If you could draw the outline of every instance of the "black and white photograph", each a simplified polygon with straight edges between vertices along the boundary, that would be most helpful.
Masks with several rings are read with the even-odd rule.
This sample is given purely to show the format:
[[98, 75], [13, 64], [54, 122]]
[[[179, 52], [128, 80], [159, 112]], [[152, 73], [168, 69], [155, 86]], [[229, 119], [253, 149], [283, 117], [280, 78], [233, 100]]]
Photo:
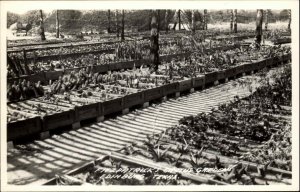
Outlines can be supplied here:
[[55, 189], [61, 191], [67, 188], [74, 190], [97, 190], [112, 189], [130, 190], [141, 187], [163, 190], [167, 189], [212, 190], [216, 189], [233, 190], [249, 190], [262, 188], [266, 190], [296, 189], [299, 185], [299, 107], [299, 2], [291, 0], [286, 4], [275, 1], [267, 1], [263, 4], [256, 1], [239, 4], [235, 1], [216, 1], [206, 4], [200, 1], [180, 2], [166, 1], [160, 5], [160, 1], [139, 2], [113, 1], [109, 3], [101, 2], [67, 1], [63, 3], [56, 1], [46, 3], [38, 2], [4, 2], [1, 7], [1, 180], [3, 191], [16, 190]]

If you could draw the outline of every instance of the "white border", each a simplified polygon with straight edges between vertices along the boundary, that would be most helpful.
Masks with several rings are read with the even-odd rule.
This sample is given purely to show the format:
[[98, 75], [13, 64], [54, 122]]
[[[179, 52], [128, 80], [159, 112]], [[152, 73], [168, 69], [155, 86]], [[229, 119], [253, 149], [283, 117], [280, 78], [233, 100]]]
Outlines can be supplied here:
[[[1, 17], [0, 23], [1, 25], [1, 63], [0, 67], [1, 75], [1, 93], [1, 117], [0, 121], [1, 125], [1, 190], [4, 191], [67, 191], [81, 191], [85, 190], [92, 191], [153, 191], [157, 190], [170, 191], [193, 191], [197, 190], [232, 191], [240, 190], [253, 191], [261, 190], [268, 191], [273, 190], [280, 191], [299, 190], [299, 107], [299, 31], [299, 1], [295, 0], [289, 0], [281, 1], [277, 0], [261, 1], [230, 1], [225, 0], [223, 1], [83, 1], [20, 1], [0, 1]], [[6, 160], [7, 154], [6, 149], [7, 145], [6, 140], [6, 12], [16, 7], [21, 7], [28, 10], [41, 9], [84, 9], [173, 9], [234, 9], [292, 9], [292, 21], [291, 25], [292, 29], [292, 78], [293, 82], [292, 86], [293, 90], [292, 101], [293, 139], [292, 137], [293, 146], [292, 153], [293, 173], [292, 186], [285, 185], [253, 186], [212, 186], [208, 185], [192, 186], [109, 186], [87, 187], [43, 186], [34, 186], [30, 185], [18, 186], [7, 185], [7, 174], [6, 176], [7, 164]]]

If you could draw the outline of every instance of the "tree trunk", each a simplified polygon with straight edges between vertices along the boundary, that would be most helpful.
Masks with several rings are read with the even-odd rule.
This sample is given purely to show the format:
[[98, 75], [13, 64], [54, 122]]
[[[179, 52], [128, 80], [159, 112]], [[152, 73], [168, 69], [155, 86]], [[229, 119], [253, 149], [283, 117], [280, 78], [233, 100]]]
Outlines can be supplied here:
[[42, 41], [46, 40], [44, 31], [44, 27], [43, 14], [42, 10], [40, 10], [41, 23], [40, 24], [40, 31], [41, 39]]
[[159, 52], [158, 54], [159, 48], [159, 41], [158, 24], [157, 18], [158, 14], [157, 11], [152, 11], [151, 29], [151, 33], [150, 42], [151, 40], [150, 47], [150, 53], [152, 61], [152, 69], [153, 67], [156, 72], [158, 70], [159, 60]]
[[158, 28], [158, 34], [160, 31], [160, 24], [161, 26], [160, 17], [160, 11], [158, 8], [157, 13], [157, 19], [158, 25], [157, 30]]
[[267, 10], [269, 9], [265, 10], [265, 31], [269, 30], [268, 29], [268, 25], [269, 19], [268, 21], [269, 17], [268, 19], [269, 14], [269, 10]]
[[290, 30], [291, 32], [291, 10], [288, 10], [289, 21], [288, 22], [288, 27], [287, 27], [289, 32]]
[[233, 32], [233, 9], [231, 9], [230, 14], [230, 31]]
[[195, 23], [195, 12], [196, 11], [192, 10], [192, 16], [191, 20], [192, 26], [192, 34], [194, 35], [196, 30]]
[[263, 9], [259, 9], [257, 10], [256, 23], [256, 34], [255, 41], [256, 45], [260, 47], [262, 39], [262, 31], [263, 15]]
[[58, 10], [56, 10], [56, 38], [59, 38], [60, 33], [59, 28], [59, 19]]
[[204, 9], [203, 22], [203, 29], [206, 30], [207, 30], [207, 9]]
[[169, 29], [168, 26], [168, 22], [169, 10], [166, 10], [165, 13], [164, 21], [165, 25], [165, 30], [167, 35]]
[[179, 30], [181, 30], [181, 12], [182, 11], [178, 10], [178, 20]]
[[237, 9], [234, 9], [233, 16], [233, 22], [234, 26], [233, 27], [234, 33], [237, 33]]
[[119, 23], [118, 14], [118, 10], [116, 10], [116, 28], [117, 38], [119, 38]]
[[108, 21], [107, 32], [110, 33], [111, 33], [111, 13], [109, 8], [108, 13]]
[[125, 25], [124, 21], [125, 13], [123, 8], [122, 13], [122, 22], [121, 35], [121, 40], [124, 41], [125, 40], [124, 33], [124, 23]]

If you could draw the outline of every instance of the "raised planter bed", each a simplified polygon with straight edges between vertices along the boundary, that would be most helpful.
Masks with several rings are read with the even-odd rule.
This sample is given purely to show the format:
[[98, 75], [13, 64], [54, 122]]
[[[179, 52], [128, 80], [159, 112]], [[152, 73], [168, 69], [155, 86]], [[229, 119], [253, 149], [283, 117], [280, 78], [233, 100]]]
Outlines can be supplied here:
[[61, 76], [62, 76], [64, 72], [62, 71], [49, 71], [45, 72], [45, 78], [47, 81], [52, 80], [56, 80]]
[[273, 58], [267, 58], [266, 61], [266, 67], [271, 67], [272, 66], [274, 61], [273, 62]]
[[36, 82], [41, 81], [42, 83], [46, 83], [45, 73], [43, 72], [38, 72], [40, 73], [30, 75], [26, 75], [15, 78], [11, 78], [7, 79], [8, 84], [9, 83], [14, 83], [12, 82], [22, 80], [24, 79], [32, 82]]
[[226, 78], [230, 78], [236, 76], [237, 74], [237, 68], [233, 67], [230, 68], [225, 70], [225, 76]]
[[109, 71], [109, 64], [105, 64], [103, 65], [99, 65], [93, 66], [92, 70], [93, 70], [94, 73], [101, 73]]
[[186, 80], [182, 80], [178, 81], [179, 85], [179, 91], [182, 92], [183, 91], [187, 91], [191, 89], [192, 87], [192, 79], [188, 79]]
[[245, 63], [243, 69], [244, 67], [244, 73], [248, 73], [254, 70], [254, 63]]
[[72, 125], [75, 121], [76, 123], [75, 114], [75, 110], [70, 109], [70, 110], [57, 113], [49, 115], [42, 117], [43, 123], [43, 131], [48, 131], [53, 129], [57, 129], [57, 128], [69, 125]]
[[244, 68], [244, 64], [241, 64], [237, 65], [233, 68], [235, 68], [236, 75], [238, 75], [243, 74], [245, 69]]
[[[34, 116], [26, 114], [27, 118], [18, 121], [14, 121], [7, 124], [7, 141], [11, 141], [19, 139], [23, 137], [24, 137], [40, 133], [42, 131], [42, 127], [41, 118], [38, 116]], [[19, 113], [23, 113], [21, 112], [16, 112]]]
[[161, 86], [163, 90], [163, 96], [165, 96], [173, 94], [177, 92], [179, 92], [179, 83], [177, 82], [171, 82], [173, 83], [166, 84], [162, 86]]
[[205, 83], [207, 84], [212, 83], [218, 80], [218, 72], [214, 71], [216, 72], [210, 72], [205, 74]]
[[217, 72], [217, 80], [222, 80], [226, 78], [227, 78], [226, 73], [225, 75], [226, 70], [221, 70]]
[[162, 97], [163, 97], [164, 93], [163, 87], [157, 87], [150, 89], [142, 91], [144, 92], [144, 101], [147, 102], [151, 101], [152, 100], [158, 99]]
[[122, 111], [123, 107], [123, 97], [119, 97], [121, 98], [115, 98], [111, 100], [105, 101], [102, 103], [102, 109], [103, 115], [106, 115]]
[[203, 87], [205, 84], [205, 76], [203, 75], [200, 76], [192, 78], [192, 87], [194, 88]]
[[285, 63], [289, 62], [290, 59], [291, 61], [291, 54], [284, 54], [282, 57], [282, 61]]
[[123, 108], [129, 108], [136, 105], [143, 104], [144, 102], [144, 92], [135, 92], [137, 93], [133, 93], [125, 96], [123, 100]]

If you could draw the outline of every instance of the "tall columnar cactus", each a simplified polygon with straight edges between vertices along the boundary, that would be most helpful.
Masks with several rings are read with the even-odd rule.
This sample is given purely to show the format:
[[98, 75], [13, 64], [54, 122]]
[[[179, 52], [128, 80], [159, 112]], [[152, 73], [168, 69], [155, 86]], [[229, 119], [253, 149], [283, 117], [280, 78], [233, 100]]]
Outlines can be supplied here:
[[256, 23], [256, 34], [255, 43], [259, 46], [260, 46], [262, 39], [262, 31], [263, 15], [263, 9], [259, 9], [257, 10]]
[[152, 62], [152, 69], [153, 67], [156, 72], [158, 70], [159, 60], [159, 40], [158, 23], [158, 11], [152, 11], [151, 29], [151, 35], [150, 39], [151, 43], [150, 51]]
[[234, 9], [233, 14], [233, 29], [234, 33], [237, 33], [237, 9]]
[[41, 19], [40, 26], [40, 33], [41, 39], [42, 41], [46, 40], [44, 29], [44, 25], [43, 12], [44, 11], [40, 10], [40, 15]]

